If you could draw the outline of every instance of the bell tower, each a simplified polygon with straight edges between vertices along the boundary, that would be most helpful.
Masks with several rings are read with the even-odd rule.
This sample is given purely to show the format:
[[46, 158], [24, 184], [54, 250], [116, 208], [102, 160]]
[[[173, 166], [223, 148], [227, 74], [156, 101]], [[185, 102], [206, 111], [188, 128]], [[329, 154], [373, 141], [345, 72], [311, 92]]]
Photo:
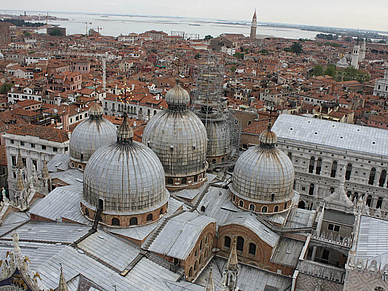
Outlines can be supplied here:
[[256, 39], [257, 22], [256, 8], [252, 19], [250, 34], [250, 38], [252, 39]]

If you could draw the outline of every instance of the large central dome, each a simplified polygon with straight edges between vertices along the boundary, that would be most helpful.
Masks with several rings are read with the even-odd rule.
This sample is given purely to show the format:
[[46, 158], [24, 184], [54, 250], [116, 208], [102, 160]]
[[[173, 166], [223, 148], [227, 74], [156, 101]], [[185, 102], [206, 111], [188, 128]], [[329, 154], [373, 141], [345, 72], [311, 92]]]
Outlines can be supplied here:
[[165, 187], [165, 180], [163, 167], [158, 158], [149, 148], [140, 143], [132, 141], [133, 134], [132, 130], [129, 126], [125, 117], [123, 123], [117, 131], [117, 142], [111, 145], [103, 147], [97, 150], [89, 160], [84, 173], [84, 181], [82, 207], [83, 211], [87, 216], [91, 217], [90, 212], [94, 212], [98, 206], [102, 208], [102, 222], [107, 225], [116, 225], [125, 226], [141, 224], [158, 219], [166, 210], [169, 194]]
[[239, 207], [257, 212], [269, 213], [278, 212], [288, 209], [291, 205], [291, 200], [294, 194], [293, 186], [295, 177], [293, 165], [291, 161], [285, 153], [276, 148], [276, 134], [269, 129], [260, 134], [260, 145], [251, 148], [242, 154], [237, 161], [235, 167], [233, 175], [233, 182], [230, 188], [233, 194], [232, 199], [235, 204]]
[[159, 158], [163, 165], [166, 174], [167, 188], [170, 190], [178, 190], [187, 187], [199, 187], [206, 179], [205, 172], [207, 168], [206, 156], [207, 146], [207, 135], [206, 130], [201, 120], [192, 112], [187, 109], [187, 105], [190, 100], [189, 94], [179, 84], [167, 92], [166, 97], [166, 101], [168, 104], [168, 109], [157, 113], [149, 122], [146, 127], [142, 137], [142, 142], [152, 149]]

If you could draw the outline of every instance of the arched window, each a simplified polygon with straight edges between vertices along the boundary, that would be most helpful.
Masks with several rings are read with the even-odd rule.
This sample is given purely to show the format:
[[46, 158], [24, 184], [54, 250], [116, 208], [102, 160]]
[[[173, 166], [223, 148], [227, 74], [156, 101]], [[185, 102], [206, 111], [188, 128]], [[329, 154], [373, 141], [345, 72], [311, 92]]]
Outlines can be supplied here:
[[382, 208], [383, 198], [381, 197], [379, 197], [377, 201], [376, 208]]
[[187, 184], [187, 180], [185, 176], [184, 178], [181, 179], [181, 184], [185, 184], [183, 185]]
[[313, 173], [314, 171], [315, 162], [315, 158], [313, 155], [310, 159], [309, 169], [309, 173]]
[[160, 210], [160, 215], [164, 214], [164, 209], [162, 207]]
[[249, 206], [251, 211], [255, 211], [255, 205], [254, 204], [250, 204]]
[[235, 201], [236, 196], [234, 194], [232, 197], [232, 201]]
[[118, 218], [113, 218], [112, 221], [112, 225], [119, 226], [120, 224], [120, 222]]
[[203, 255], [201, 255], [199, 259], [199, 265], [201, 265], [203, 261]]
[[353, 196], [352, 201], [356, 200], [357, 202], [358, 200], [358, 195], [359, 197], [358, 192], [355, 192]]
[[279, 210], [279, 206], [275, 206], [274, 208], [274, 212], [278, 212]]
[[322, 159], [320, 158], [319, 157], [317, 161], [316, 174], [320, 175], [321, 170], [322, 166]]
[[149, 221], [152, 221], [153, 220], [153, 216], [151, 212], [150, 214], [147, 215], [147, 219], [145, 220]]
[[271, 194], [271, 201], [273, 202], [275, 199], [275, 194]]
[[249, 246], [249, 254], [254, 255], [256, 254], [256, 245], [254, 243], [250, 243]]
[[215, 164], [216, 163], [216, 159], [213, 159], [212, 162], [212, 164]]
[[231, 238], [229, 236], [225, 236], [224, 239], [224, 247], [226, 248], [230, 248], [231, 244]]
[[240, 236], [238, 236], [237, 239], [237, 243], [236, 247], [237, 251], [241, 251], [242, 253], [244, 246], [244, 238]]
[[206, 249], [204, 255], [205, 253], [205, 258], [207, 258], [209, 253], [208, 249]]
[[193, 267], [190, 267], [189, 272], [189, 277], [192, 277], [193, 275]]
[[196, 174], [194, 177], [194, 182], [195, 184], [198, 180], [198, 176]]
[[353, 164], [349, 163], [346, 168], [346, 172], [345, 177], [346, 180], [350, 180], [351, 173], [352, 169], [352, 165]]
[[85, 209], [85, 214], [88, 218], [89, 216], [89, 211], [86, 207]]
[[198, 267], [198, 261], [196, 261], [194, 265], [194, 271], [197, 271]]
[[347, 197], [351, 198], [350, 197], [351, 195], [351, 191], [347, 191]]
[[380, 187], [384, 187], [385, 182], [386, 180], [387, 172], [384, 168], [384, 170], [382, 170], [379, 181], [379, 185]]
[[298, 208], [305, 209], [305, 202], [304, 201], [300, 201], [298, 205]]
[[337, 165], [338, 163], [337, 161], [333, 161], [332, 167], [331, 170], [331, 177], [334, 178], [335, 178], [337, 169]]
[[288, 152], [288, 156], [291, 161], [292, 161], [292, 152]]
[[171, 178], [167, 178], [167, 184], [172, 185], [173, 183], [173, 179]]
[[262, 208], [262, 212], [265, 213], [267, 213], [268, 209], [268, 207], [267, 206], [263, 206]]
[[239, 206], [243, 208], [244, 207], [244, 203], [243, 200], [240, 200], [239, 202]]
[[205, 212], [206, 208], [205, 206], [201, 206], [201, 212]]
[[137, 225], [138, 224], [138, 220], [137, 217], [132, 217], [130, 220], [130, 225]]
[[370, 207], [371, 207], [372, 200], [372, 196], [370, 195], [369, 194], [366, 201], [366, 205]]
[[330, 193], [333, 193], [335, 189], [333, 188], [335, 187], [331, 187], [330, 189]]
[[376, 169], [374, 168], [372, 168], [370, 172], [369, 180], [368, 183], [369, 185], [373, 185], [374, 183], [376, 173]]
[[314, 185], [315, 184], [311, 183], [309, 189], [309, 195], [314, 195]]

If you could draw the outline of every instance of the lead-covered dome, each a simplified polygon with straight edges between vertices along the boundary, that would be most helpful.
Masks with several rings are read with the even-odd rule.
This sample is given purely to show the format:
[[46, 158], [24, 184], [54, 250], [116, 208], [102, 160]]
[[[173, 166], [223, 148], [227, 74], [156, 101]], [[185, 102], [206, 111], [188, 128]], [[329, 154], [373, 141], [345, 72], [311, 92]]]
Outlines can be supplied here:
[[189, 101], [189, 94], [179, 84], [167, 93], [166, 98], [168, 105], [168, 109], [157, 113], [148, 123], [144, 131], [142, 138], [142, 142], [152, 149], [159, 158], [163, 165], [166, 176], [167, 188], [170, 190], [178, 190], [187, 187], [199, 187], [206, 179], [205, 173], [207, 168], [206, 156], [207, 146], [207, 135], [206, 130], [201, 120], [192, 112], [187, 109], [187, 104]]
[[102, 207], [102, 222], [108, 225], [114, 225], [125, 226], [141, 224], [156, 220], [166, 211], [169, 193], [165, 188], [165, 180], [163, 167], [158, 158], [153, 151], [146, 146], [140, 143], [132, 141], [133, 134], [132, 130], [129, 126], [125, 117], [123, 123], [117, 131], [117, 142], [99, 149], [93, 154], [85, 168], [82, 207], [85, 214], [91, 218], [90, 211], [94, 212], [98, 206]]
[[83, 169], [84, 165], [98, 148], [114, 143], [116, 139], [116, 129], [115, 125], [102, 117], [104, 112], [101, 106], [100, 106], [95, 102], [88, 111], [89, 117], [78, 125], [73, 132], [70, 139], [70, 146], [71, 167], [78, 167]]
[[233, 182], [230, 188], [233, 194], [232, 200], [239, 207], [258, 212], [270, 213], [282, 211], [291, 206], [291, 200], [294, 194], [293, 186], [295, 177], [293, 165], [291, 161], [285, 153], [276, 148], [276, 134], [268, 129], [261, 134], [259, 138], [261, 142], [259, 146], [252, 147], [240, 156], [236, 163], [233, 175]]

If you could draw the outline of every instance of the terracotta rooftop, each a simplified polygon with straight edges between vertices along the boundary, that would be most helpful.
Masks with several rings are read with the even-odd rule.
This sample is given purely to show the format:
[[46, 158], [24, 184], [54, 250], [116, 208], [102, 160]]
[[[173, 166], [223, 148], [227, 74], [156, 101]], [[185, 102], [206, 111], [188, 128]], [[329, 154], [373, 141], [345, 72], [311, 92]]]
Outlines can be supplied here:
[[39, 138], [42, 139], [56, 142], [61, 143], [65, 142], [69, 140], [67, 132], [58, 129], [42, 126], [29, 124], [21, 127], [11, 129], [11, 130], [7, 131], [8, 134], [10, 134], [28, 136], [34, 136]]

